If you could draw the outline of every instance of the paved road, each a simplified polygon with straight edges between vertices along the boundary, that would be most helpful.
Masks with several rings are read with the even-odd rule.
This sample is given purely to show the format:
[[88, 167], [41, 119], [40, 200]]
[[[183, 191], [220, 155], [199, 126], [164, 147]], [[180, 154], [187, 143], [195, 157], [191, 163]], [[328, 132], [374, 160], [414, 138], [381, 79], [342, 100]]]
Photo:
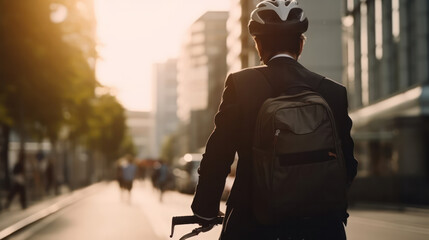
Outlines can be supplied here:
[[[147, 182], [135, 182], [131, 198], [125, 193], [121, 193], [118, 188], [116, 183], [113, 182], [101, 187], [95, 192], [74, 204], [38, 222], [9, 238], [12, 240], [70, 240], [74, 239], [85, 240], [93, 240], [97, 239], [110, 240], [124, 239], [131, 240], [164, 240], [169, 239], [171, 228], [171, 217], [178, 215], [191, 215], [190, 202], [193, 196], [181, 194], [176, 192], [168, 192], [164, 194], [162, 203], [160, 200], [159, 192], [152, 189], [151, 185]], [[198, 225], [191, 225], [189, 226], [177, 226], [175, 230], [175, 234], [173, 239], [178, 239], [183, 235], [190, 231]], [[217, 239], [220, 231], [220, 226], [210, 232], [193, 238], [194, 240], [203, 239]]]
[[[98, 191], [57, 213], [33, 225], [10, 239], [17, 240], [33, 239], [37, 240], [64, 239], [84, 239], [92, 240], [97, 239], [164, 240], [169, 239], [171, 223], [171, 217], [177, 215], [187, 215], [191, 214], [189, 207], [193, 196], [170, 192], [165, 194], [161, 203], [159, 199], [159, 193], [153, 190], [148, 182], [136, 182], [130, 201], [126, 195], [121, 195], [115, 183], [110, 183], [103, 186]], [[394, 211], [368, 210], [351, 210], [349, 224], [346, 230], [349, 240], [412, 240], [429, 239], [429, 213], [411, 210], [402, 212]], [[212, 240], [217, 239], [220, 231], [220, 225], [210, 232], [201, 234], [192, 240]], [[176, 226], [174, 239], [178, 239], [182, 235], [192, 230], [194, 226]], [[221, 203], [221, 210], [225, 210], [224, 203]]]
[[155, 234], [148, 219], [142, 211], [140, 201], [128, 201], [125, 194], [122, 198], [116, 184], [111, 183], [105, 185], [98, 191], [55, 214], [33, 225], [24, 231], [9, 239], [23, 240], [23, 239], [46, 240], [69, 240], [104, 239], [108, 240], [127, 239], [151, 239], [156, 240], [163, 239]]
[[429, 213], [425, 211], [409, 209], [404, 211], [374, 210], [354, 210], [350, 211], [351, 216], [347, 230], [349, 240], [425, 240], [429, 239]]

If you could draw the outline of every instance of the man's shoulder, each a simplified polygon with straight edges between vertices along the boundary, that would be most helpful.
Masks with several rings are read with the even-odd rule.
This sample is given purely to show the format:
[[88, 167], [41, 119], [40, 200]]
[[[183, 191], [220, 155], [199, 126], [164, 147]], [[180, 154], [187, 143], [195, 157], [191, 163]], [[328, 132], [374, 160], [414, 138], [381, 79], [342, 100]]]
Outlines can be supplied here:
[[261, 66], [256, 66], [245, 68], [235, 72], [231, 73], [232, 76], [239, 78], [237, 77], [249, 76], [249, 75], [253, 76], [258, 73], [255, 72], [260, 72], [267, 68], [267, 66], [265, 65], [259, 65]]
[[247, 89], [248, 88], [254, 86], [258, 86], [267, 84], [266, 83], [265, 76], [263, 75], [262, 70], [267, 68], [267, 66], [263, 65], [262, 66], [258, 66], [245, 68], [239, 71], [231, 73], [230, 75], [233, 80], [235, 85], [245, 85]]
[[305, 68], [307, 72], [307, 76], [311, 79], [317, 79], [319, 83], [319, 88], [327, 88], [336, 90], [345, 89], [345, 86], [337, 81], [334, 80], [330, 78]]
[[266, 68], [266, 66], [258, 66], [246, 68], [236, 72], [230, 74], [227, 81], [228, 81], [234, 85], [235, 92], [236, 92], [240, 99], [244, 99], [246, 101], [253, 98], [264, 97], [269, 96], [270, 86], [266, 78], [260, 69]]
[[318, 91], [325, 99], [330, 105], [331, 107], [336, 106], [341, 102], [346, 102], [347, 100], [347, 91], [345, 86], [340, 83], [333, 80], [329, 78], [324, 78], [324, 79], [319, 86]]
[[322, 82], [321, 85], [321, 87], [331, 88], [340, 90], [341, 88], [341, 90], [347, 88], [344, 85], [334, 80], [327, 77], [325, 77]]
[[342, 84], [330, 78], [315, 72], [309, 69], [308, 69], [302, 65], [299, 64], [298, 66], [300, 67], [300, 71], [304, 73], [303, 75], [306, 76], [307, 79], [312, 79], [313, 81], [317, 81], [319, 86], [324, 86], [329, 88], [340, 89], [345, 88]]

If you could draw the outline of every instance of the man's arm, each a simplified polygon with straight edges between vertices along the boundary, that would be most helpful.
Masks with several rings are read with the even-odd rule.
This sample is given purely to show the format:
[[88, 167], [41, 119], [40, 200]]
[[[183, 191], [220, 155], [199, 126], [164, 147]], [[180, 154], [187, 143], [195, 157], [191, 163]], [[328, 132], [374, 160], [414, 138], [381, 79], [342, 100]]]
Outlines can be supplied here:
[[229, 75], [226, 81], [221, 103], [218, 111], [215, 117], [215, 127], [206, 144], [206, 150], [203, 156], [199, 170], [200, 175], [193, 202], [191, 207], [195, 215], [204, 218], [212, 218], [217, 216], [219, 212], [219, 206], [220, 200], [224, 187], [226, 178], [230, 171], [230, 167], [233, 162], [235, 156], [237, 143], [240, 132], [239, 107], [234, 87], [232, 75]]
[[348, 108], [347, 91], [345, 87], [343, 93], [343, 97], [345, 100], [344, 109], [342, 109], [343, 117], [345, 121], [344, 127], [342, 135], [342, 145], [343, 153], [346, 161], [347, 175], [348, 179], [348, 183], [350, 186], [355, 177], [357, 173], [357, 169], [358, 163], [356, 159], [354, 157], [354, 142], [350, 134], [352, 126], [352, 121], [348, 114]]

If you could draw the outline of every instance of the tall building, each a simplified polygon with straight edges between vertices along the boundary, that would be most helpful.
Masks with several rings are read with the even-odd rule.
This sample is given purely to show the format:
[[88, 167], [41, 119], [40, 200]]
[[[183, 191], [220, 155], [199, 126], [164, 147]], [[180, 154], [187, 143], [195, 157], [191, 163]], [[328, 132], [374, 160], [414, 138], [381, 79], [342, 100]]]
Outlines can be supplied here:
[[126, 116], [127, 118], [126, 123], [128, 128], [134, 144], [136, 148], [136, 157], [140, 159], [145, 159], [154, 158], [155, 154], [155, 147], [152, 140], [152, 134], [153, 134], [152, 130], [154, 125], [153, 121], [153, 117], [150, 112], [134, 111], [126, 111]]
[[154, 127], [154, 139], [153, 139], [155, 147], [155, 157], [159, 157], [162, 146], [166, 139], [177, 130], [179, 121], [177, 115], [177, 59], [170, 59], [163, 63], [158, 63], [154, 65], [153, 75], [153, 101]]
[[226, 39], [227, 33], [226, 28], [227, 12], [219, 11], [211, 11], [205, 13], [192, 24], [189, 29], [184, 40], [181, 53], [178, 60], [178, 115], [181, 121], [188, 129], [188, 151], [195, 151], [204, 146], [213, 126], [213, 117], [218, 108], [226, 74]]
[[228, 33], [227, 40], [227, 47], [228, 51], [227, 56], [227, 68], [228, 72], [235, 72], [247, 67], [259, 65], [260, 63], [259, 57], [254, 46], [253, 40], [248, 31], [247, 27], [250, 17], [251, 12], [260, 1], [256, 0], [243, 1], [239, 0], [230, 0], [229, 16], [227, 22], [227, 29]]
[[349, 92], [350, 114], [354, 123], [353, 136], [355, 140], [357, 157], [360, 163], [358, 173], [360, 178], [355, 187], [357, 197], [366, 200], [377, 200], [382, 199], [410, 203], [429, 203], [429, 185], [427, 181], [429, 174], [429, 125], [428, 117], [429, 109], [429, 2], [425, 0], [343, 0], [343, 29], [344, 65], [343, 78]]

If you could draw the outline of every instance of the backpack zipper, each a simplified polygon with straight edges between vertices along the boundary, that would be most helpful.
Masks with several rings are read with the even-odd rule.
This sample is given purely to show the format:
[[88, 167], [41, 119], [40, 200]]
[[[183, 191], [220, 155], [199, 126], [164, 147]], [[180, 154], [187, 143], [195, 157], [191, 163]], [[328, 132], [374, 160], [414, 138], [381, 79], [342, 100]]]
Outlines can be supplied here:
[[274, 142], [273, 143], [275, 148], [277, 141], [278, 137], [281, 131], [279, 130], [281, 129], [276, 129], [274, 137]]

